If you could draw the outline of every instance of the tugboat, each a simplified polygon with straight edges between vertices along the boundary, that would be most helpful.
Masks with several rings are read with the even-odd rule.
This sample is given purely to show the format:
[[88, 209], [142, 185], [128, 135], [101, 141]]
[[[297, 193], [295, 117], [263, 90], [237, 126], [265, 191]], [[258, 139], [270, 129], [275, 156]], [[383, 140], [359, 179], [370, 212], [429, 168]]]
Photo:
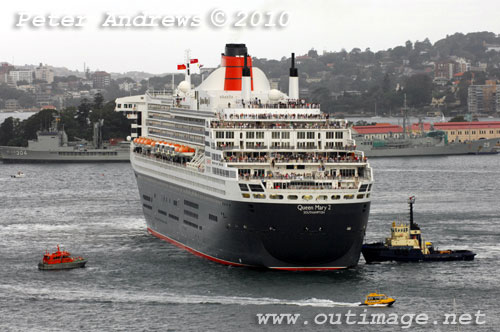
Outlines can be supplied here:
[[381, 242], [362, 245], [362, 253], [367, 263], [389, 261], [409, 262], [432, 261], [456, 261], [458, 260], [469, 261], [473, 260], [476, 254], [468, 250], [436, 250], [431, 242], [425, 242], [422, 236], [420, 228], [413, 220], [413, 206], [416, 197], [412, 196], [408, 200], [410, 212], [410, 224], [397, 224], [394, 222], [391, 229], [391, 237], [387, 238], [384, 244]]
[[71, 257], [69, 252], [65, 251], [61, 251], [58, 244], [57, 251], [51, 254], [47, 250], [44, 255], [42, 261], [39, 262], [38, 267], [41, 270], [56, 270], [65, 269], [82, 268], [86, 265], [87, 260], [81, 257]]
[[395, 302], [396, 300], [383, 294], [375, 292], [376, 293], [371, 293], [367, 295], [365, 300], [364, 302], [360, 304], [360, 306], [364, 306], [383, 307], [387, 307], [392, 306]]

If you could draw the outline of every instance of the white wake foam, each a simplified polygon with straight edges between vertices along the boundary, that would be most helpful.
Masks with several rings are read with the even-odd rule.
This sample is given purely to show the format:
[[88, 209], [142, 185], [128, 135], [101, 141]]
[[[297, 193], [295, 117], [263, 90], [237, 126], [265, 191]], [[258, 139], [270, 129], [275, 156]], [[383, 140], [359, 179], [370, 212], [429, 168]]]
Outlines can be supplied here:
[[7, 285], [0, 285], [0, 289], [7, 292], [11, 296], [19, 298], [35, 298], [41, 300], [73, 301], [131, 303], [154, 304], [207, 304], [230, 305], [278, 305], [299, 306], [322, 307], [354, 307], [359, 306], [359, 302], [354, 303], [342, 302], [338, 302], [327, 299], [318, 299], [314, 298], [297, 300], [268, 298], [266, 297], [259, 298], [231, 296], [214, 296], [187, 294], [163, 293], [150, 294], [142, 292], [118, 291], [86, 290], [70, 290], [47, 288], [30, 288]]

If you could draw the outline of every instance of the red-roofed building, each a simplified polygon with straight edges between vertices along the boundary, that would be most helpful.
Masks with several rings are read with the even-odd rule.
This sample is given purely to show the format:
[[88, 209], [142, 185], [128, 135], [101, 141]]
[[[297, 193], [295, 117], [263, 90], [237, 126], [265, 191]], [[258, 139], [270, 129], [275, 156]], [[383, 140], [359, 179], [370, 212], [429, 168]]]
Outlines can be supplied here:
[[[418, 135], [422, 133], [422, 128], [420, 124], [421, 123], [414, 123], [409, 126], [407, 126], [407, 127], [411, 133], [416, 134]], [[431, 123], [424, 122], [422, 125], [423, 125], [423, 130], [424, 132], [428, 132], [432, 130], [432, 128]]]
[[472, 122], [455, 122], [433, 123], [435, 130], [441, 130], [446, 132], [448, 137], [449, 142], [460, 142], [493, 138], [500, 138], [500, 121], [476, 121]]
[[403, 130], [402, 126], [385, 123], [380, 123], [375, 125], [361, 126], [353, 126], [352, 128], [356, 134], [360, 135], [367, 139], [386, 139], [392, 137], [397, 138], [402, 136]]

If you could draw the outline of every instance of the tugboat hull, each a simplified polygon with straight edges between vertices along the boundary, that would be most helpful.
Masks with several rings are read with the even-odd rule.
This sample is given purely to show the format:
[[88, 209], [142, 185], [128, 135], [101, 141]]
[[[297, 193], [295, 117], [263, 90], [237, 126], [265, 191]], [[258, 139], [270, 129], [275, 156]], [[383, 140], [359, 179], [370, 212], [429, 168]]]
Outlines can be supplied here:
[[82, 259], [80, 260], [76, 260], [72, 262], [53, 264], [48, 264], [41, 262], [39, 262], [38, 266], [39, 270], [57, 270], [68, 269], [81, 268], [85, 267], [85, 265], [87, 261], [86, 259]]
[[436, 261], [472, 261], [476, 254], [468, 250], [455, 250], [437, 251], [427, 254], [423, 254], [421, 250], [410, 247], [403, 246], [401, 247], [388, 247], [381, 243], [374, 243], [372, 244], [365, 244], [362, 248], [362, 253], [367, 263], [390, 261], [407, 262]]

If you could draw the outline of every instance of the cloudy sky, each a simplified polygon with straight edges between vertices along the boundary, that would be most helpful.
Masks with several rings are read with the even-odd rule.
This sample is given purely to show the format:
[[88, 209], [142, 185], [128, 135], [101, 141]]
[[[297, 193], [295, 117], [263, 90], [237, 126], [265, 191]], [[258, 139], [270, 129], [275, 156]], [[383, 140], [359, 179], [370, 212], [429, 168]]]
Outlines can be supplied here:
[[[84, 61], [90, 68], [116, 72], [134, 70], [158, 73], [175, 71], [177, 64], [182, 62], [185, 49], [190, 49], [193, 56], [206, 66], [217, 66], [226, 43], [246, 43], [252, 56], [278, 59], [292, 52], [303, 54], [310, 49], [335, 51], [357, 47], [364, 49], [368, 47], [375, 51], [405, 44], [406, 39], [413, 41], [429, 38], [433, 43], [449, 34], [485, 31], [500, 33], [500, 21], [498, 17], [500, 2], [496, 0], [317, 0], [259, 0], [245, 1], [197, 0], [183, 1], [155, 0], [131, 1], [103, 0], [69, 1], [65, 0], [31, 1], [20, 0], [3, 2], [0, 14], [0, 61], [12, 62], [17, 65], [42, 63], [82, 70]], [[198, 27], [102, 27], [107, 15], [134, 17], [143, 14], [161, 17], [198, 17]], [[21, 18], [32, 17], [36, 15], [60, 17], [65, 15], [85, 17], [82, 27], [32, 27], [29, 20], [21, 22], [22, 26], [16, 27]], [[212, 19], [226, 18], [223, 27], [215, 27]], [[243, 16], [245, 27], [233, 27]], [[266, 23], [275, 23], [275, 27], [265, 27]], [[279, 18], [283, 11], [282, 22], [284, 26], [280, 26]], [[251, 26], [252, 15], [256, 27]], [[217, 10], [219, 14], [211, 16]]]

